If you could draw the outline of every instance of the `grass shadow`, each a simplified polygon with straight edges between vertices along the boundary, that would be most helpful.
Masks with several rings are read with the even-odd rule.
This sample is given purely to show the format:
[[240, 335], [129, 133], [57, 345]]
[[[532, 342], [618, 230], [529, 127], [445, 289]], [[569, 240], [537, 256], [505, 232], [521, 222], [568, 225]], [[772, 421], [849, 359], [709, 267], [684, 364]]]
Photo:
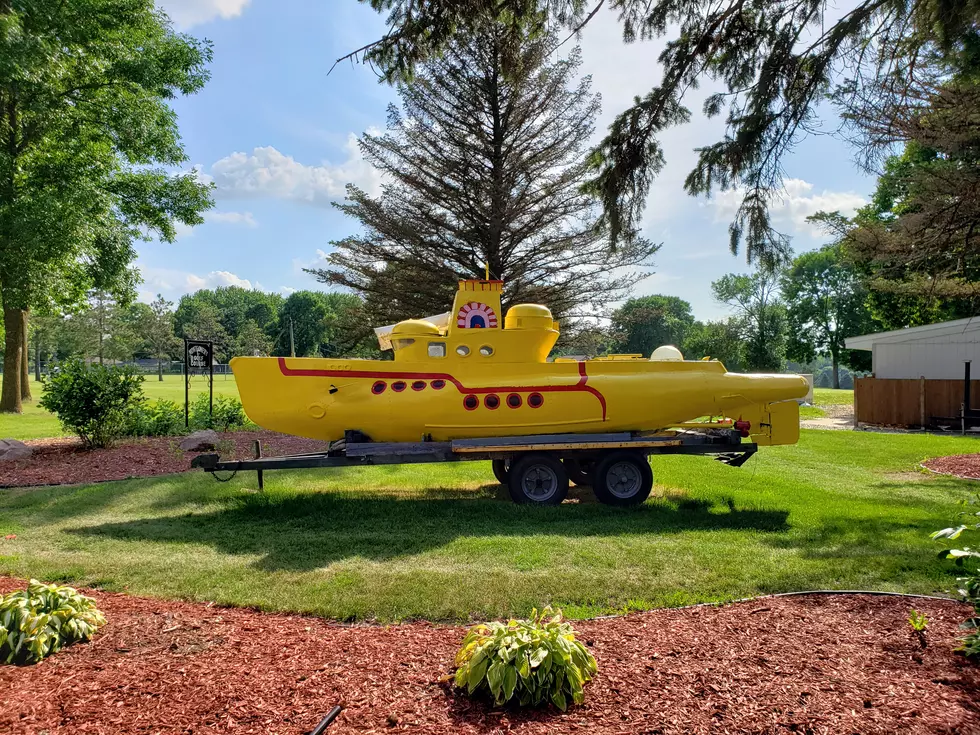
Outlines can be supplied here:
[[526, 537], [600, 537], [704, 531], [752, 530], [777, 533], [788, 529], [786, 510], [737, 508], [732, 500], [723, 500], [721, 507], [710, 501], [686, 499], [678, 503], [661, 498], [634, 509], [620, 509], [586, 503], [568, 503], [551, 509], [520, 506], [498, 501], [500, 486], [488, 485], [475, 490], [435, 488], [407, 497], [379, 494], [314, 493], [299, 495], [251, 494], [237, 497], [224, 508], [204, 513], [175, 515], [73, 528], [68, 532], [84, 536], [125, 540], [208, 545], [226, 554], [258, 556], [255, 566], [264, 570], [311, 570], [353, 557], [382, 561], [415, 555], [450, 543], [459, 538]]

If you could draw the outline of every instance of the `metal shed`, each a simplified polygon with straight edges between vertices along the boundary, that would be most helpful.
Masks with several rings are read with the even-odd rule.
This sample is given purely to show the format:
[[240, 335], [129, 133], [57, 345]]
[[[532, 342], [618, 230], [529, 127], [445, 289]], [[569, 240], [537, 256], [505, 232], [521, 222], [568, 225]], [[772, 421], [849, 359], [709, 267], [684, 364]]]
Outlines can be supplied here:
[[845, 344], [848, 349], [872, 351], [872, 376], [855, 380], [855, 417], [858, 422], [904, 426], [920, 426], [961, 424], [971, 411], [970, 395], [976, 395], [980, 389], [980, 381], [970, 380], [970, 365], [975, 362], [973, 375], [980, 375], [980, 318], [975, 317], [911, 328], [847, 338]]

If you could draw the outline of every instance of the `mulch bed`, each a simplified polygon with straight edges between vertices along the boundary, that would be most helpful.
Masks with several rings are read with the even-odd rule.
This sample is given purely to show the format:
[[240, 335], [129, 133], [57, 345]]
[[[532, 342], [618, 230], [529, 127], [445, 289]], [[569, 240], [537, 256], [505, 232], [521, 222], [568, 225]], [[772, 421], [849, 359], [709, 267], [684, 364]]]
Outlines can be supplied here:
[[[980, 733], [980, 667], [951, 652], [957, 625], [970, 609], [956, 602], [852, 595], [765, 599], [725, 606], [661, 611], [575, 623], [577, 629], [598, 660], [599, 674], [586, 688], [586, 704], [563, 713], [553, 709], [525, 712], [469, 701], [443, 682], [465, 629], [422, 623], [388, 626], [347, 626], [318, 619], [95, 592], [110, 623], [90, 643], [71, 647], [34, 667], [0, 667], [0, 733], [226, 733], [299, 734], [311, 730], [336, 703], [345, 708], [328, 733], [587, 733], [594, 735], [654, 733]], [[913, 606], [930, 619], [925, 649], [913, 635], [906, 618]], [[24, 582], [0, 577], [0, 593]]]
[[933, 458], [922, 462], [922, 466], [937, 473], [952, 475], [966, 479], [975, 479], [980, 480], [980, 454], [966, 454]]
[[[35, 450], [29, 459], [0, 463], [0, 487], [13, 487], [86, 483], [170, 474], [190, 470], [191, 459], [197, 454], [181, 452], [177, 447], [182, 437], [170, 438], [164, 437], [125, 442], [106, 449], [85, 450], [78, 439], [71, 438], [34, 440], [25, 442]], [[251, 457], [254, 440], [261, 440], [264, 454], [271, 456], [325, 450], [325, 442], [280, 434], [268, 431], [222, 433], [221, 453], [223, 457]]]

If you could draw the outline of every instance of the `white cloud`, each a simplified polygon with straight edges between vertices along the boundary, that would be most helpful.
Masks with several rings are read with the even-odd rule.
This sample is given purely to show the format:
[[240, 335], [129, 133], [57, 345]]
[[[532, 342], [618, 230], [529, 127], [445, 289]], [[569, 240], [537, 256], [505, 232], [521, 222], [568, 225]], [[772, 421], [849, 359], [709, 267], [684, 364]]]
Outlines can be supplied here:
[[[820, 228], [806, 221], [807, 217], [819, 211], [839, 211], [846, 216], [851, 216], [859, 208], [867, 203], [865, 198], [856, 192], [840, 192], [825, 190], [816, 194], [813, 184], [799, 178], [792, 178], [785, 181], [783, 191], [771, 202], [770, 209], [773, 222], [776, 226], [789, 230], [789, 234], [796, 234], [816, 236], [822, 232]], [[741, 203], [744, 191], [738, 187], [719, 192], [707, 204], [714, 209], [716, 221], [731, 221]]]
[[224, 198], [266, 198], [296, 201], [317, 206], [325, 206], [344, 197], [346, 184], [352, 183], [372, 194], [377, 194], [380, 189], [381, 176], [362, 156], [357, 144], [357, 136], [350, 134], [345, 147], [347, 159], [339, 164], [306, 165], [270, 146], [254, 148], [251, 153], [235, 152], [215, 162], [206, 176], [216, 183], [218, 196]]
[[244, 212], [227, 211], [223, 212], [209, 212], [204, 215], [205, 221], [210, 222], [234, 225], [242, 225], [253, 229], [258, 227], [258, 223], [251, 212]]
[[279, 292], [284, 296], [288, 296], [296, 292], [298, 290], [292, 287], [286, 286], [281, 286]]
[[211, 289], [223, 286], [237, 286], [247, 289], [261, 289], [259, 283], [254, 283], [231, 272], [222, 270], [209, 272], [203, 276], [183, 270], [149, 267], [137, 263], [144, 282], [144, 292], [149, 293], [164, 293], [168, 298], [177, 297], [186, 293], [192, 293], [202, 289]]
[[308, 260], [301, 258], [294, 258], [292, 261], [292, 270], [295, 275], [309, 275], [304, 273], [304, 269], [312, 268], [319, 265], [322, 265], [328, 254], [323, 250], [318, 248], [316, 251], [316, 257], [312, 259]]
[[166, 12], [176, 25], [182, 28], [186, 28], [218, 18], [229, 19], [240, 15], [251, 0], [158, 0], [159, 7]]

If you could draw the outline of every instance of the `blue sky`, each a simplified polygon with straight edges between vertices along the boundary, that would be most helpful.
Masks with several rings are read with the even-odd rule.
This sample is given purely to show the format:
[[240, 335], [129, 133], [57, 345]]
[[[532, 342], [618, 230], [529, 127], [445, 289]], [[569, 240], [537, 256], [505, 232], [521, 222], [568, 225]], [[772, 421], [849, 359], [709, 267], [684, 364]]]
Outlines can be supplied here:
[[[350, 180], [372, 192], [380, 184], [377, 175], [360, 157], [353, 141], [366, 129], [384, 127], [386, 106], [396, 98], [367, 67], [345, 64], [326, 75], [334, 59], [380, 36], [383, 19], [355, 0], [157, 0], [181, 30], [214, 42], [212, 80], [202, 92], [175, 104], [190, 162], [217, 185], [217, 204], [204, 225], [181, 232], [176, 244], [140, 243], [138, 265], [144, 277], [140, 298], [150, 300], [159, 292], [172, 299], [201, 288], [234, 284], [283, 293], [322, 286], [301, 270], [320, 261], [332, 241], [352, 233], [357, 226], [332, 207]], [[719, 319], [727, 310], [711, 300], [709, 283], [727, 272], [747, 272], [744, 259], [728, 253], [727, 225], [739, 197], [730, 191], [705, 202], [685, 195], [680, 186], [695, 157], [694, 148], [719, 138], [720, 124], [696, 118], [694, 122], [663, 136], [669, 163], [652, 188], [644, 221], [644, 235], [664, 245], [651, 267], [652, 275], [637, 286], [636, 294], [659, 293], [677, 295], [691, 302], [698, 319]], [[805, 223], [805, 216], [820, 209], [851, 211], [868, 197], [875, 182], [855, 167], [849, 147], [828, 134], [805, 139], [786, 162], [787, 194], [773, 216], [799, 252], [821, 245], [821, 234]], [[602, 12], [582, 33], [583, 73], [593, 75], [593, 89], [603, 95], [597, 138], [614, 115], [656, 82], [658, 43], [622, 45], [615, 16]]]

